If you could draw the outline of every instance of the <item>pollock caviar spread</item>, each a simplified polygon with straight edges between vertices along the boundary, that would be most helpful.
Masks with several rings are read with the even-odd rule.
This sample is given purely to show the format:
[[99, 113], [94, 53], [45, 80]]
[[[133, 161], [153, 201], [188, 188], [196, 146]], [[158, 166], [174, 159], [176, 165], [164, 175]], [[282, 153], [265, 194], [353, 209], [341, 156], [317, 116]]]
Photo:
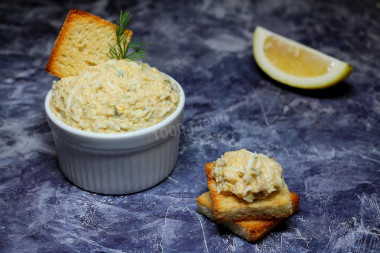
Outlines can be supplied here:
[[242, 150], [226, 152], [222, 157], [216, 160], [212, 174], [216, 182], [218, 193], [232, 194], [248, 202], [252, 202], [256, 199], [261, 199], [266, 197], [280, 188], [285, 184], [282, 174], [283, 170], [280, 164], [263, 154], [259, 154], [250, 152], [243, 148]]
[[177, 109], [180, 97], [178, 88], [174, 80], [145, 63], [135, 62], [127, 60], [111, 60], [98, 66], [91, 67], [86, 71], [77, 76], [63, 78], [53, 84], [52, 95], [50, 102], [50, 108], [57, 118], [68, 125], [81, 130], [98, 133], [117, 133], [130, 132], [149, 127], [162, 121]]

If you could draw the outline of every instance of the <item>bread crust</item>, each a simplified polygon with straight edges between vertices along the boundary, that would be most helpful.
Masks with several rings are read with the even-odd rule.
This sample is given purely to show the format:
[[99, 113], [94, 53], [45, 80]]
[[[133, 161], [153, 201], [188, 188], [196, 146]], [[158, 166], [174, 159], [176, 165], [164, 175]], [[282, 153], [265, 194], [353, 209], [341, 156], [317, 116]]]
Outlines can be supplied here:
[[[256, 242], [260, 240], [276, 227], [279, 223], [285, 220], [287, 218], [273, 218], [265, 220], [255, 219], [251, 219], [239, 221], [230, 221], [218, 222], [222, 225], [228, 228], [235, 234], [251, 242]], [[209, 192], [206, 192], [197, 198], [198, 211], [202, 214], [209, 218], [210, 220], [215, 221], [212, 201], [211, 196]], [[300, 198], [296, 193], [291, 192], [292, 212], [291, 216], [298, 211]]]
[[205, 169], [208, 185], [208, 186], [213, 204], [214, 216], [216, 221], [224, 221], [252, 219], [288, 218], [292, 213], [291, 195], [286, 185], [286, 183], [281, 189], [270, 195], [267, 199], [259, 200], [250, 203], [234, 196], [218, 194], [216, 187], [216, 183], [212, 175], [212, 171], [214, 167], [214, 163], [205, 163]]
[[[74, 31], [76, 23], [84, 21], [89, 22], [95, 23], [97, 27], [103, 27], [108, 29], [111, 31], [115, 31], [115, 24], [87, 12], [79, 9], [73, 8], [68, 13], [62, 26], [59, 34], [56, 39], [53, 50], [52, 50], [44, 70], [55, 76], [62, 78], [66, 76], [64, 72], [57, 64], [62, 62], [61, 56], [68, 50], [66, 45], [66, 41], [69, 40], [69, 35], [79, 31]], [[132, 31], [128, 30], [125, 32], [129, 34], [129, 39], [132, 35]]]

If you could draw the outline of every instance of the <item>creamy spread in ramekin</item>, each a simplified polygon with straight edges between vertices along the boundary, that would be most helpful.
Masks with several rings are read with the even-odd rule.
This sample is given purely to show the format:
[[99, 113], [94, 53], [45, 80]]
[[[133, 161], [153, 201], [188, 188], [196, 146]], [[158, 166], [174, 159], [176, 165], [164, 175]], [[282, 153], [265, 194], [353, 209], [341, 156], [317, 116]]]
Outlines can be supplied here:
[[178, 88], [174, 81], [169, 77], [163, 74], [155, 68], [145, 63], [135, 62], [128, 60], [111, 60], [98, 66], [91, 67], [86, 71], [77, 76], [63, 78], [53, 84], [50, 108], [57, 118], [69, 126], [85, 131], [99, 133], [117, 133], [130, 132], [149, 127], [162, 121], [176, 110], [180, 97]]

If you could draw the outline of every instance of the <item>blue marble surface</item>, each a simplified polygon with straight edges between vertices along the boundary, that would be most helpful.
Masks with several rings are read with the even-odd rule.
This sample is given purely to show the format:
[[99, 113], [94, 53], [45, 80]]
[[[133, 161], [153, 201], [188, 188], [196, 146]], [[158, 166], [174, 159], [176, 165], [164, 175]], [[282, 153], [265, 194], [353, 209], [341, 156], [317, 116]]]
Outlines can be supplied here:
[[[115, 2], [106, 0], [90, 1], [14, 1], [0, 3], [0, 252], [379, 252], [380, 246], [380, 80], [380, 3], [376, 1], [155, 1], [141, 1]], [[84, 191], [69, 183], [59, 169], [51, 132], [47, 123], [43, 107], [43, 101], [55, 78], [44, 71], [44, 67], [68, 10], [75, 7], [111, 20], [118, 16], [120, 9], [129, 9], [134, 15], [131, 26], [135, 36], [150, 45], [145, 61], [174, 77], [183, 85], [187, 98], [178, 161], [174, 172], [164, 181], [155, 187], [139, 193], [123, 196], [103, 196]], [[196, 212], [196, 197], [207, 190], [203, 166], [227, 151], [242, 148], [262, 152], [274, 157], [283, 166], [285, 179], [290, 189], [301, 196], [300, 211], [257, 244], [249, 243], [223, 229]], [[252, 56], [252, 32], [257, 24], [299, 41], [352, 64], [355, 70], [347, 80], [333, 88], [317, 92], [309, 92], [288, 88], [276, 83], [259, 70]]]

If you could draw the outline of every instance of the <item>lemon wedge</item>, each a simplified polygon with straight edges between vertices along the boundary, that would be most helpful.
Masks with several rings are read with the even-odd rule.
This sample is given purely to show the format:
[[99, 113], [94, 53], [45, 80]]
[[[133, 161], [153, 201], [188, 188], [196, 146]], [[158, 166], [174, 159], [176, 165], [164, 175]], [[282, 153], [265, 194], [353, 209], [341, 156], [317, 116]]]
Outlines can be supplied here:
[[259, 26], [257, 26], [253, 34], [253, 52], [255, 60], [261, 69], [272, 78], [282, 83], [293, 87], [305, 89], [320, 89], [329, 87], [343, 80], [349, 76], [353, 69], [351, 65], [311, 48], [265, 29]]

